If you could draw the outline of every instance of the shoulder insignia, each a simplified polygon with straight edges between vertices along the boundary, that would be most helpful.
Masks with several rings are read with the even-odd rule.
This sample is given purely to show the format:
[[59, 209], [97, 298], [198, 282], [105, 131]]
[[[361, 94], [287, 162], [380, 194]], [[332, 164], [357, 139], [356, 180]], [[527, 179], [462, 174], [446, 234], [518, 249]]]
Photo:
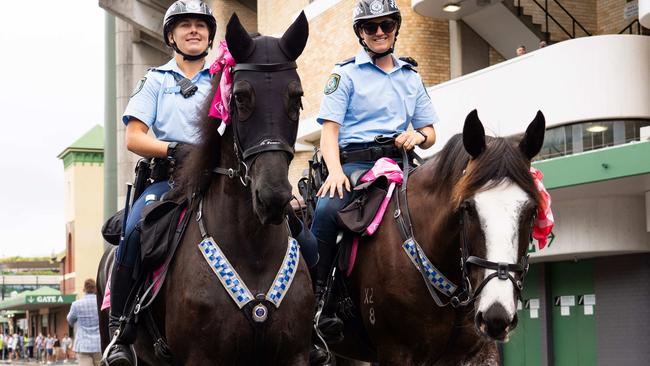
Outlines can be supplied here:
[[335, 64], [338, 66], [342, 66], [350, 63], [355, 61], [356, 57], [353, 57], [346, 59]]
[[340, 75], [335, 73], [332, 73], [328, 79], [324, 90], [324, 95], [328, 95], [332, 93], [337, 90], [339, 85], [340, 79]]
[[139, 80], [134, 89], [130, 97], [132, 97], [134, 96], [141, 91], [143, 87], [146, 82], [147, 78], [145, 77], [143, 77], [143, 78]]
[[417, 67], [418, 66], [418, 62], [413, 58], [408, 56], [401, 56], [403, 57], [399, 57], [399, 59], [413, 66], [413, 67]]

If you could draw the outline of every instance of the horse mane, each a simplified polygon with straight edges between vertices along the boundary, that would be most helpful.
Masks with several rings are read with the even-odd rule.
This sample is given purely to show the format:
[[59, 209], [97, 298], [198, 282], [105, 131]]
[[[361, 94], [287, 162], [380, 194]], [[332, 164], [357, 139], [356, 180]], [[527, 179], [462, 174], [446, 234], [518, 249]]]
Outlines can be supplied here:
[[432, 160], [433, 174], [433, 187], [446, 187], [455, 207], [459, 207], [462, 201], [480, 191], [491, 189], [507, 179], [520, 187], [536, 202], [540, 202], [540, 197], [532, 177], [529, 171], [530, 163], [519, 149], [517, 140], [512, 138], [492, 137], [486, 136], [486, 148], [476, 159], [472, 159], [470, 155], [465, 151], [462, 134], [457, 134], [450, 139], [440, 152], [436, 154]]
[[[219, 164], [221, 157], [221, 145], [224, 137], [219, 134], [218, 127], [221, 123], [221, 120], [210, 116], [208, 114], [212, 100], [215, 94], [221, 78], [221, 73], [218, 73], [212, 78], [210, 90], [200, 108], [198, 114], [200, 118], [197, 124], [198, 130], [198, 143], [193, 147], [186, 160], [181, 167], [176, 182], [189, 193], [206, 190], [211, 182], [212, 175], [210, 172]], [[231, 133], [228, 128], [226, 133]]]

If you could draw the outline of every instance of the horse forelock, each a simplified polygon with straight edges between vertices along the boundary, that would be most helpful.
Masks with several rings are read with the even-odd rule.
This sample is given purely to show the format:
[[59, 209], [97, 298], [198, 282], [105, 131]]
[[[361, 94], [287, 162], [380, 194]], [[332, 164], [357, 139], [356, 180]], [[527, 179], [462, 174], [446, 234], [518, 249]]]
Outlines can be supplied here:
[[[452, 186], [452, 201], [456, 209], [462, 202], [479, 192], [491, 189], [508, 179], [514, 184], [518, 186], [532, 199], [536, 202], [540, 202], [540, 197], [529, 170], [529, 162], [515, 143], [509, 139], [497, 137], [486, 137], [486, 149], [475, 159], [470, 159], [466, 152], [464, 159], [460, 159], [455, 166], [454, 176], [458, 176], [459, 164], [464, 163], [458, 179]], [[462, 146], [462, 140], [458, 139], [453, 142]]]

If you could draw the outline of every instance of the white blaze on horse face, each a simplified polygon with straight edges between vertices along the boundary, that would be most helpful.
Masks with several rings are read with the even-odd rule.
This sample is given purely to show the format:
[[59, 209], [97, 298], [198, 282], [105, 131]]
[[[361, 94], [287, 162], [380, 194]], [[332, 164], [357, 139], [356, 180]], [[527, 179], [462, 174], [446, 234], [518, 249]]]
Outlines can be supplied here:
[[[494, 262], [503, 262], [513, 264], [518, 262], [517, 254], [518, 250], [520, 216], [523, 208], [530, 199], [526, 193], [518, 186], [507, 179], [505, 180], [493, 188], [478, 193], [474, 196], [475, 206], [480, 219], [481, 227], [485, 236], [486, 254], [486, 260]], [[495, 303], [501, 304], [507, 311], [511, 320], [516, 311], [516, 302], [513, 284], [510, 280], [501, 280], [497, 278], [493, 278], [486, 284], [481, 293], [477, 311], [485, 312]], [[485, 277], [496, 271], [485, 269]]]

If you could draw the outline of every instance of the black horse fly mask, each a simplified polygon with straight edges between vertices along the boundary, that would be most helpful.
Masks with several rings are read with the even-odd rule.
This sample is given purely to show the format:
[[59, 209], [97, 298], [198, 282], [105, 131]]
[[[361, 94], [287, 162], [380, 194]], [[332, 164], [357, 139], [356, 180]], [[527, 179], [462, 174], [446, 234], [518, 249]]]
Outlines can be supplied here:
[[293, 158], [298, 126], [299, 115], [302, 108], [301, 99], [303, 92], [295, 61], [304, 49], [308, 35], [308, 25], [305, 15], [301, 14], [280, 39], [266, 36], [251, 38], [240, 23], [236, 15], [232, 17], [227, 26], [226, 40], [230, 51], [237, 64], [233, 69], [233, 87], [230, 107], [236, 148], [241, 160], [246, 166], [250, 166], [260, 153], [275, 151], [285, 152], [289, 162]]

